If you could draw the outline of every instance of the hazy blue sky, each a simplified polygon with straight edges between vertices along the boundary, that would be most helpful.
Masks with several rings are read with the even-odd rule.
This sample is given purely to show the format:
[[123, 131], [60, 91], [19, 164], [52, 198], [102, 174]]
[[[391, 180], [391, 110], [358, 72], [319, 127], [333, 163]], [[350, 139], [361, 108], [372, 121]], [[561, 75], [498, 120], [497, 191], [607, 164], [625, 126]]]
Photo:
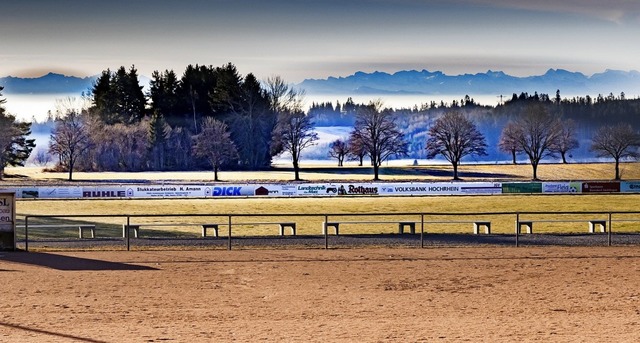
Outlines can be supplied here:
[[22, 0], [3, 2], [0, 8], [0, 76], [38, 76], [49, 71], [82, 76], [96, 74], [105, 69], [135, 64], [141, 74], [149, 76], [153, 70], [173, 69], [180, 75], [187, 64], [221, 65], [227, 62], [233, 62], [242, 74], [253, 72], [260, 79], [279, 74], [292, 83], [305, 79], [349, 75], [356, 71], [440, 70], [450, 74], [473, 73], [499, 69], [518, 76], [544, 73], [548, 68], [563, 68], [590, 74], [608, 69], [640, 70], [640, 1], [632, 0], [515, 0], [445, 0], [441, 1], [381, 0], [270, 0], [170, 0], [112, 0], [108, 1], [72, 0]]

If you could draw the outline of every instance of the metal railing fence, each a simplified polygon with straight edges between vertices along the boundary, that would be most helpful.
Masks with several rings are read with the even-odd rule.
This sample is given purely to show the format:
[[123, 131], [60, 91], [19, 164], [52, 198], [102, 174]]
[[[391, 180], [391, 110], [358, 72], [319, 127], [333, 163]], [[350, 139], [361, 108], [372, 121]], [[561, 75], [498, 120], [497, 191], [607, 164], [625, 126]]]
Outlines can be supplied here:
[[[324, 238], [324, 249], [329, 249], [330, 228], [335, 228], [335, 236], [338, 236], [338, 226], [350, 226], [358, 224], [373, 226], [381, 226], [389, 224], [401, 225], [399, 229], [401, 233], [403, 223], [410, 227], [415, 234], [419, 234], [420, 247], [425, 247], [426, 229], [439, 226], [439, 225], [473, 223], [478, 234], [477, 224], [493, 223], [491, 235], [513, 237], [515, 246], [521, 246], [522, 225], [527, 224], [531, 230], [534, 223], [568, 223], [589, 222], [589, 225], [602, 224], [602, 228], [606, 227], [607, 245], [612, 246], [613, 223], [640, 223], [640, 211], [616, 211], [524, 212], [497, 212], [462, 212], [440, 213], [427, 212], [383, 213], [314, 213], [220, 214], [209, 213], [205, 214], [132, 214], [110, 215], [101, 214], [81, 215], [24, 215], [24, 224], [19, 226], [24, 228], [24, 250], [29, 251], [30, 235], [30, 228], [46, 226], [53, 228], [57, 226], [73, 226], [52, 224], [42, 225], [43, 222], [60, 221], [70, 221], [86, 223], [90, 220], [110, 218], [99, 223], [116, 227], [122, 224], [123, 232], [122, 243], [127, 250], [131, 249], [131, 228], [138, 226], [160, 226], [164, 225], [183, 226], [200, 226], [211, 222], [203, 219], [216, 218], [218, 227], [226, 227], [227, 250], [232, 250], [234, 240], [243, 237], [251, 237], [251, 235], [241, 235], [237, 233], [238, 228], [245, 226], [255, 226], [281, 223], [285, 221], [272, 219], [285, 218], [287, 223], [305, 222], [306, 231], [311, 231], [311, 224], [322, 230], [322, 234], [306, 234], [318, 238]], [[352, 229], [348, 235], [363, 233]], [[513, 224], [513, 232], [508, 229], [509, 223]], [[635, 233], [640, 233], [640, 228], [630, 230]], [[285, 234], [281, 224], [280, 235]], [[246, 220], [259, 218], [258, 222]], [[296, 227], [294, 223], [292, 229], [295, 233]], [[485, 228], [489, 234], [489, 224]], [[495, 230], [498, 225], [501, 230]], [[173, 220], [167, 222], [168, 217]], [[177, 218], [180, 222], [176, 223]]]

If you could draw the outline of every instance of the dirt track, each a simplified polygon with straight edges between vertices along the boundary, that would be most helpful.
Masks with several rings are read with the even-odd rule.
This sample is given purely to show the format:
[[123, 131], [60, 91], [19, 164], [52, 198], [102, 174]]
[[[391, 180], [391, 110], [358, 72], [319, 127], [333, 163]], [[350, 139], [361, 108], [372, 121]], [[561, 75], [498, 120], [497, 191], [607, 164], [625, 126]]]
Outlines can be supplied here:
[[493, 248], [468, 248], [295, 250], [181, 251], [39, 253], [18, 253], [0, 252], [0, 274], [3, 280], [0, 304], [0, 342], [155, 342], [268, 341], [323, 342], [329, 341], [394, 342], [527, 341], [640, 342], [640, 252], [637, 247], [577, 247]]

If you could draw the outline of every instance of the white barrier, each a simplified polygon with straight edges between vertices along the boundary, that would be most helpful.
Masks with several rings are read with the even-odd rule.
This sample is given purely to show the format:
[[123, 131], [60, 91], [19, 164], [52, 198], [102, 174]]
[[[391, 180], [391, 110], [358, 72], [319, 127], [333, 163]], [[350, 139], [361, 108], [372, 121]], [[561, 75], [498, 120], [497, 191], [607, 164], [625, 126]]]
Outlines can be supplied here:
[[[65, 198], [190, 198], [271, 196], [272, 197], [331, 197], [354, 196], [396, 196], [447, 195], [500, 194], [504, 193], [503, 184], [499, 182], [440, 182], [380, 183], [314, 183], [292, 184], [231, 184], [227, 185], [213, 184], [157, 184], [102, 186], [19, 187], [5, 189], [11, 192], [16, 192], [16, 198], [38, 198], [42, 199]], [[640, 192], [640, 182], [542, 182], [537, 192], [565, 194], [588, 192]], [[507, 185], [527, 185], [527, 182], [511, 182]]]

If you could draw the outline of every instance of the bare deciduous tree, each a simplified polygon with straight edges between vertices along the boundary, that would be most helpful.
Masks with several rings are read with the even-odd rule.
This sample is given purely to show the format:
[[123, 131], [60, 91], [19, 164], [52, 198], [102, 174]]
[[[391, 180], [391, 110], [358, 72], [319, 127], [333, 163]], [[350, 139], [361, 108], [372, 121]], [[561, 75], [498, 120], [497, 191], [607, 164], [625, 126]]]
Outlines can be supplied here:
[[51, 156], [46, 149], [38, 149], [34, 157], [33, 158], [33, 162], [37, 165], [41, 166], [45, 166], [49, 164], [52, 160]]
[[569, 151], [579, 148], [579, 143], [576, 137], [576, 125], [574, 121], [570, 119], [560, 122], [560, 132], [558, 140], [557, 145], [554, 149], [556, 151], [560, 154], [563, 163], [566, 164], [567, 163], [566, 156]]
[[318, 139], [318, 135], [314, 131], [314, 125], [309, 116], [300, 110], [286, 110], [279, 113], [277, 123], [273, 133], [272, 148], [275, 151], [285, 151], [291, 154], [294, 169], [295, 181], [300, 180], [299, 173], [299, 163], [301, 152], [308, 147], [313, 146]]
[[226, 163], [236, 158], [238, 153], [235, 145], [231, 138], [230, 133], [226, 124], [210, 117], [206, 117], [203, 122], [200, 134], [194, 136], [193, 141], [194, 142], [193, 149], [195, 155], [201, 157], [206, 158], [214, 169], [214, 180], [219, 182], [218, 175], [219, 169]]
[[348, 157], [352, 160], [358, 160], [358, 166], [363, 166], [363, 162], [364, 158], [368, 153], [365, 146], [363, 144], [359, 139], [357, 135], [354, 136], [354, 132], [351, 132], [350, 138], [348, 139], [347, 144], [349, 148]]
[[512, 158], [512, 163], [517, 165], [516, 154], [523, 152], [518, 144], [517, 139], [518, 131], [516, 126], [513, 122], [509, 122], [503, 129], [500, 136], [498, 146], [501, 151], [511, 154]]
[[453, 168], [453, 179], [458, 181], [458, 167], [463, 157], [473, 155], [483, 156], [487, 155], [486, 150], [487, 145], [484, 136], [477, 129], [475, 124], [468, 118], [461, 113], [456, 111], [452, 111], [446, 113], [435, 121], [428, 131], [428, 137], [426, 147], [428, 159], [434, 158], [438, 155], [442, 155], [445, 159], [451, 163]]
[[272, 111], [276, 113], [291, 109], [302, 109], [302, 101], [305, 95], [303, 90], [299, 90], [289, 87], [284, 80], [279, 76], [271, 76], [265, 81], [266, 87], [266, 92], [269, 102]]
[[616, 125], [604, 126], [597, 130], [592, 140], [591, 151], [595, 152], [598, 157], [612, 157], [615, 162], [615, 179], [619, 181], [620, 177], [619, 163], [621, 159], [628, 158], [637, 159], [640, 155], [640, 135], [628, 124], [618, 124]]
[[357, 109], [355, 125], [351, 135], [351, 140], [359, 143], [362, 147], [370, 156], [374, 172], [374, 180], [379, 180], [379, 168], [382, 162], [393, 155], [403, 156], [407, 154], [408, 146], [403, 134], [394, 122], [393, 114], [390, 110], [382, 109], [382, 103], [380, 100], [371, 102], [366, 106], [362, 106]]
[[337, 139], [330, 144], [329, 157], [336, 158], [338, 161], [338, 165], [340, 168], [343, 164], [345, 158], [349, 152], [349, 148], [346, 142], [340, 139]]
[[56, 121], [55, 126], [50, 137], [49, 148], [49, 153], [56, 154], [59, 158], [59, 163], [62, 168], [68, 170], [69, 175], [68, 180], [72, 181], [73, 172], [75, 164], [85, 151], [91, 147], [91, 140], [83, 122], [82, 115], [75, 111], [69, 111], [66, 115], [59, 117]]
[[537, 181], [537, 169], [540, 162], [544, 157], [556, 157], [554, 147], [558, 147], [558, 142], [562, 129], [559, 121], [551, 116], [547, 109], [542, 104], [531, 104], [525, 108], [524, 113], [514, 122], [517, 129], [516, 141], [521, 150], [528, 156], [533, 170], [533, 179]]

